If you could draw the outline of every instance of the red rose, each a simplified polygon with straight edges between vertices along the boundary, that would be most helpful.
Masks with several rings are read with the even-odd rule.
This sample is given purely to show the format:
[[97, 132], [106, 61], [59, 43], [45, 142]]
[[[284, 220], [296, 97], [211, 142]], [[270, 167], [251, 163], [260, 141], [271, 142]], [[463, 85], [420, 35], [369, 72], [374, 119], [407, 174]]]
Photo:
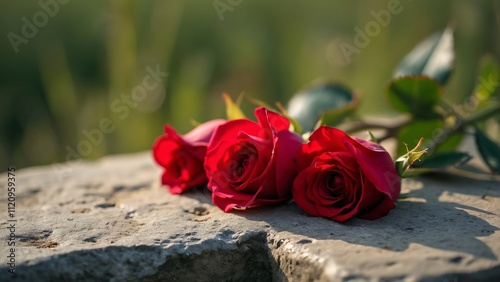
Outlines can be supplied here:
[[166, 125], [164, 129], [166, 134], [158, 138], [153, 145], [153, 155], [157, 163], [163, 167], [162, 184], [168, 185], [172, 194], [178, 194], [189, 188], [205, 185], [208, 180], [204, 171], [203, 163], [206, 153], [208, 143], [216, 127], [225, 122], [224, 120], [213, 120], [198, 126], [184, 136], [180, 136], [170, 125]]
[[297, 157], [298, 175], [293, 184], [293, 197], [296, 203], [310, 215], [330, 218], [341, 223], [356, 215], [365, 219], [375, 219], [387, 215], [389, 211], [395, 207], [394, 203], [399, 195], [401, 183], [393, 161], [385, 149], [376, 143], [349, 136], [341, 130], [329, 127], [323, 126], [313, 132], [309, 143], [302, 145]]
[[217, 128], [208, 146], [205, 162], [205, 168], [209, 181], [208, 187], [212, 192], [212, 202], [226, 212], [235, 209], [242, 209], [284, 201], [291, 198], [291, 188], [296, 172], [294, 161], [295, 156], [302, 143], [300, 136], [289, 131], [290, 123], [285, 117], [261, 107], [254, 111], [258, 123], [245, 119], [231, 120]]

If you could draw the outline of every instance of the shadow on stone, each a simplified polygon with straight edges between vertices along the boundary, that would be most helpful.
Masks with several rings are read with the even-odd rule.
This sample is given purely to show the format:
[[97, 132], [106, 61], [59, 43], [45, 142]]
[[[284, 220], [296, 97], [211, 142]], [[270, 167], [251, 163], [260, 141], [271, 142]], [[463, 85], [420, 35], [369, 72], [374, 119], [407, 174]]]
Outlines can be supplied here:
[[[401, 252], [407, 250], [410, 244], [414, 243], [441, 250], [466, 253], [476, 257], [491, 260], [498, 260], [497, 256], [487, 244], [477, 238], [489, 236], [499, 229], [475, 214], [482, 214], [483, 218], [489, 216], [497, 216], [489, 212], [474, 206], [470, 206], [465, 202], [458, 203], [453, 201], [467, 195], [474, 196], [476, 200], [485, 200], [485, 191], [488, 191], [486, 197], [497, 198], [500, 193], [492, 181], [480, 181], [454, 177], [450, 178], [433, 178], [423, 179], [423, 186], [410, 192], [406, 197], [398, 200], [396, 209], [392, 210], [386, 217], [372, 221], [354, 218], [343, 224], [337, 223], [328, 219], [310, 217], [294, 204], [289, 204], [284, 207], [265, 208], [257, 210], [247, 210], [236, 214], [250, 220], [265, 221], [274, 229], [279, 232], [284, 231], [320, 240], [341, 240], [349, 243], [374, 247], [395, 252]], [[464, 257], [453, 257], [449, 263], [460, 263]]]
[[211, 191], [207, 189], [209, 188], [203, 187], [198, 187], [188, 190], [187, 190], [181, 195], [198, 201], [199, 201], [200, 204], [207, 204], [212, 205], [212, 200]]
[[[387, 217], [372, 221], [357, 219], [353, 219], [342, 225], [327, 219], [314, 218], [307, 215], [293, 203], [269, 208], [261, 208], [239, 211], [234, 213], [250, 220], [266, 221], [277, 231], [286, 231], [321, 240], [331, 239], [342, 240], [350, 243], [381, 248], [387, 250], [398, 252], [406, 250], [410, 244], [415, 243], [441, 250], [467, 253], [474, 256], [491, 260], [499, 259], [489, 246], [477, 238], [490, 235], [499, 229], [472, 213], [481, 213], [485, 215], [493, 215], [489, 212], [463, 203], [449, 202], [439, 199], [448, 196], [457, 195], [461, 196], [466, 195], [481, 197], [500, 197], [500, 192], [493, 181], [481, 181], [439, 174], [422, 179], [423, 186], [413, 190], [403, 198], [398, 200], [396, 209], [391, 211]], [[197, 188], [182, 195], [206, 204], [211, 204], [211, 195], [209, 190], [205, 188]], [[285, 219], [282, 216], [291, 216], [295, 219]], [[288, 224], [291, 222], [300, 222], [300, 224]], [[486, 187], [487, 195], [485, 190], [477, 187]], [[405, 199], [412, 197], [413, 201]], [[290, 212], [281, 212], [285, 209]], [[277, 212], [283, 215], [276, 216]]]

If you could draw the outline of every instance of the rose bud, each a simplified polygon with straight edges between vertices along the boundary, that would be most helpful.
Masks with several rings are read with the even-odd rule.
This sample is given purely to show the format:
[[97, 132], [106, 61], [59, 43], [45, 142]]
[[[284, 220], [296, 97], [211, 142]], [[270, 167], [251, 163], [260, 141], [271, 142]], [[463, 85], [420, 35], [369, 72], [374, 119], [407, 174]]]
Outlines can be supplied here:
[[375, 219], [387, 215], [389, 211], [395, 207], [395, 202], [400, 192], [401, 184], [396, 168], [390, 156], [382, 146], [372, 142], [349, 136], [341, 130], [325, 126], [321, 126], [313, 132], [307, 144], [302, 145], [296, 159], [299, 172], [293, 184], [293, 198], [299, 207], [312, 216], [326, 217], [342, 223], [355, 215], [364, 219]]
[[198, 126], [188, 133], [184, 135], [180, 135], [169, 125], [165, 126], [165, 135], [159, 137], [155, 142], [153, 146], [153, 156], [157, 163], [164, 168], [163, 174], [161, 179], [163, 184], [169, 186], [169, 189], [172, 194], [178, 194], [189, 188], [205, 185], [208, 181], [204, 170], [203, 163], [206, 153], [208, 143], [216, 127], [224, 123], [224, 120], [212, 120]]
[[258, 122], [247, 119], [230, 120], [217, 128], [208, 146], [205, 162], [205, 169], [209, 180], [208, 187], [212, 192], [212, 202], [226, 212], [236, 209], [243, 209], [285, 201], [291, 199], [291, 188], [296, 172], [294, 160], [297, 151], [302, 143], [301, 136], [289, 131], [290, 123], [287, 118], [259, 106], [254, 113]]

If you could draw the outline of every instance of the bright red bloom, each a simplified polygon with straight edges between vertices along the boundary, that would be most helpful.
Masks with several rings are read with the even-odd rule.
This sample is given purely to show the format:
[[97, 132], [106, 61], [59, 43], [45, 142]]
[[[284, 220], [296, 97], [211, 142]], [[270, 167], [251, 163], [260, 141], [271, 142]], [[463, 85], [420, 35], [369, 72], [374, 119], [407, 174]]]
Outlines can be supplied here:
[[395, 207], [395, 202], [400, 192], [401, 186], [400, 178], [391, 157], [383, 147], [375, 143], [350, 136], [338, 129], [322, 126], [313, 132], [308, 143], [303, 145], [298, 153], [297, 162], [299, 173], [293, 184], [293, 197], [296, 203], [310, 215], [330, 218], [339, 222], [343, 222], [356, 215], [365, 219], [375, 219], [387, 215], [389, 211]]
[[261, 107], [254, 111], [258, 123], [247, 119], [230, 120], [217, 128], [209, 144], [205, 161], [205, 170], [209, 180], [208, 187], [212, 192], [212, 202], [226, 212], [235, 209], [242, 209], [285, 201], [291, 198], [291, 187], [296, 174], [296, 167], [294, 161], [295, 156], [302, 143], [300, 136], [289, 131], [290, 123], [287, 118]]
[[186, 189], [204, 185], [208, 182], [203, 166], [203, 162], [205, 157], [208, 143], [216, 127], [224, 123], [224, 120], [213, 120], [200, 125], [188, 133], [182, 136], [177, 133], [169, 124], [165, 126], [165, 134], [157, 139], [153, 146], [153, 155], [157, 163], [164, 168], [162, 179], [162, 184], [168, 185], [171, 193], [176, 194], [182, 193]]

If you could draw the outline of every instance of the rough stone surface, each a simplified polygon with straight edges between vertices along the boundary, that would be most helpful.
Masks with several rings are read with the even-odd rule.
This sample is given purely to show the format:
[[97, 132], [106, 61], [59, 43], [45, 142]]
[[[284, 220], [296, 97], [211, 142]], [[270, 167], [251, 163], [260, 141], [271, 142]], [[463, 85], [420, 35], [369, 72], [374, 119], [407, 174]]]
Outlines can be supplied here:
[[199, 188], [183, 195], [170, 195], [159, 183], [160, 169], [156, 167], [148, 153], [141, 154], [107, 157], [95, 162], [81, 162], [52, 166], [23, 169], [16, 173], [16, 277], [10, 274], [6, 265], [7, 243], [7, 173], [0, 174], [1, 223], [1, 250], [0, 281], [274, 281], [500, 281], [500, 186], [498, 180], [472, 180], [467, 178], [439, 176], [404, 180], [403, 195], [397, 203], [397, 208], [384, 218], [373, 221], [356, 219], [340, 224], [326, 219], [309, 217], [293, 203], [226, 214], [211, 204], [209, 191]]

